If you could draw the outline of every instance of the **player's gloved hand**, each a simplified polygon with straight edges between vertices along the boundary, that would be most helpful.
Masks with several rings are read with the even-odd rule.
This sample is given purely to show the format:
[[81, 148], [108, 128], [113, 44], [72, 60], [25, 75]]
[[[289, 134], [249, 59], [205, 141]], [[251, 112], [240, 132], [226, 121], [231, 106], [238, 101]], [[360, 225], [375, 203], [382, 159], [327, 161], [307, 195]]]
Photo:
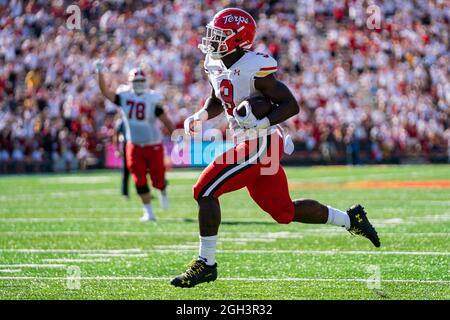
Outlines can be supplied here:
[[290, 155], [294, 152], [295, 148], [294, 144], [292, 140], [292, 138], [288, 133], [284, 138], [284, 153]]
[[236, 144], [238, 144], [242, 141], [244, 141], [246, 136], [245, 133], [245, 129], [241, 128], [234, 117], [228, 114], [226, 114], [228, 122], [228, 126], [232, 133], [235, 139]]
[[95, 72], [98, 74], [102, 72], [103, 72], [104, 66], [104, 60], [102, 59], [98, 60], [96, 60], [95, 65]]
[[184, 148], [184, 141], [183, 137], [185, 137], [181, 134], [174, 136], [173, 134], [172, 137], [172, 141], [174, 141], [174, 150], [178, 155]]
[[246, 111], [246, 115], [242, 117], [236, 112], [239, 108], [239, 107], [234, 109], [233, 112], [234, 117], [236, 120], [239, 126], [244, 129], [265, 129], [269, 127], [270, 126], [270, 122], [268, 118], [266, 117], [262, 119], [257, 119], [253, 113], [250, 104], [246, 101], [244, 101], [240, 104], [245, 107]]
[[205, 109], [201, 109], [201, 110], [192, 115], [185, 119], [184, 124], [185, 135], [190, 135], [195, 134], [195, 123], [198, 122], [202, 122], [207, 120], [208, 118], [208, 114], [206, 110]]

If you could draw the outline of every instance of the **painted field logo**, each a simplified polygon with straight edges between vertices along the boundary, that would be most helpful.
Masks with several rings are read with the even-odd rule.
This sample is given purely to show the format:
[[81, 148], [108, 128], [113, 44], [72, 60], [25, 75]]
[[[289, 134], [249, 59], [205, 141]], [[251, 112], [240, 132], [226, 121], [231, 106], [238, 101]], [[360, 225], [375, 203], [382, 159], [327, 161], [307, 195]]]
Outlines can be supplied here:
[[242, 23], [248, 24], [249, 23], [248, 18], [246, 18], [242, 16], [227, 15], [223, 17], [224, 19], [224, 24], [235, 22], [239, 25]]

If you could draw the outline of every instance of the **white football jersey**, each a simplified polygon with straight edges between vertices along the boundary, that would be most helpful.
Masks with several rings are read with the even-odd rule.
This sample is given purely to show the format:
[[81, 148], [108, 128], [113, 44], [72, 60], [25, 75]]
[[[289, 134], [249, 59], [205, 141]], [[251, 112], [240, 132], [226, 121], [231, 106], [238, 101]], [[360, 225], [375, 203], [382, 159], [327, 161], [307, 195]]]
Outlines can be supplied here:
[[229, 68], [226, 67], [220, 59], [215, 60], [210, 58], [209, 54], [206, 55], [204, 67], [210, 81], [214, 89], [215, 96], [221, 100], [227, 114], [227, 118], [233, 117], [233, 110], [243, 101], [252, 96], [261, 94], [254, 86], [254, 79], [261, 78], [277, 71], [277, 61], [270, 56], [266, 54], [250, 51], [245, 53], [236, 63]]
[[[214, 89], [215, 96], [221, 100], [226, 113], [229, 126], [233, 133], [237, 143], [249, 139], [253, 135], [247, 135], [244, 129], [240, 128], [233, 116], [233, 110], [242, 102], [248, 98], [254, 96], [262, 95], [254, 86], [255, 79], [264, 77], [277, 71], [277, 61], [270, 56], [266, 54], [249, 51], [228, 69], [220, 59], [213, 59], [207, 54], [205, 60], [204, 67], [210, 82]], [[283, 134], [284, 146], [284, 153], [291, 154], [294, 150], [294, 146], [290, 135], [285, 135], [279, 124], [268, 128], [265, 134], [272, 132], [278, 127]]]
[[149, 144], [158, 144], [162, 141], [159, 127], [156, 123], [157, 117], [163, 112], [161, 106], [162, 96], [152, 91], [148, 91], [140, 95], [135, 94], [131, 87], [127, 86], [120, 86], [116, 93], [116, 99], [115, 103], [121, 107], [122, 116], [125, 124], [127, 141], [130, 141], [134, 144], [144, 145]]

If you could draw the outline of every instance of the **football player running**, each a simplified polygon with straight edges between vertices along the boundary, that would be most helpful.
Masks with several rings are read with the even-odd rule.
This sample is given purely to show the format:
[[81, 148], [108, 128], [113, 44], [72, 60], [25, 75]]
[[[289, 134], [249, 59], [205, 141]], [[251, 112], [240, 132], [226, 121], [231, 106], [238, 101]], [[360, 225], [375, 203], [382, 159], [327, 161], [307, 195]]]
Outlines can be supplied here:
[[[187, 134], [194, 134], [197, 123], [216, 117], [225, 111], [229, 122], [230, 129], [234, 131], [236, 146], [218, 157], [204, 170], [193, 188], [193, 195], [198, 204], [199, 212], [200, 245], [198, 258], [192, 261], [185, 272], [171, 280], [171, 284], [177, 287], [193, 287], [200, 283], [214, 281], [217, 277], [217, 264], [215, 260], [217, 235], [221, 219], [219, 196], [246, 187], [252, 199], [278, 223], [287, 224], [293, 221], [297, 222], [319, 224], [330, 224], [346, 228], [350, 233], [360, 235], [369, 239], [377, 247], [381, 246], [378, 235], [366, 216], [364, 208], [360, 205], [354, 205], [345, 212], [309, 199], [291, 200], [285, 173], [279, 162], [282, 154], [287, 147], [292, 148], [278, 124], [297, 114], [299, 107], [296, 100], [286, 85], [276, 79], [277, 63], [272, 57], [250, 51], [255, 37], [256, 24], [253, 18], [246, 11], [235, 8], [229, 8], [218, 12], [206, 27], [206, 36], [199, 47], [206, 56], [204, 66], [212, 89], [209, 97], [201, 110], [186, 119], [184, 125]], [[260, 120], [250, 113], [241, 118], [234, 108], [253, 95], [262, 95], [278, 106], [265, 117]], [[263, 174], [266, 162], [261, 158], [267, 158], [279, 165], [273, 174]], [[258, 132], [256, 138], [244, 134], [251, 129]]]
[[117, 90], [110, 89], [106, 84], [103, 70], [104, 66], [102, 61], [97, 61], [95, 65], [100, 89], [104, 97], [120, 107], [125, 126], [127, 139], [126, 152], [126, 161], [137, 191], [142, 201], [144, 214], [140, 220], [144, 222], [157, 220], [151, 202], [150, 190], [147, 181], [147, 174], [149, 172], [153, 187], [160, 190], [159, 194], [161, 207], [166, 210], [169, 206], [166, 189], [167, 183], [165, 177], [164, 154], [160, 130], [155, 124], [158, 118], [172, 135], [174, 127], [164, 111], [162, 104], [162, 95], [148, 89], [146, 77], [142, 69], [138, 68], [130, 70], [128, 78], [130, 84], [119, 86]]

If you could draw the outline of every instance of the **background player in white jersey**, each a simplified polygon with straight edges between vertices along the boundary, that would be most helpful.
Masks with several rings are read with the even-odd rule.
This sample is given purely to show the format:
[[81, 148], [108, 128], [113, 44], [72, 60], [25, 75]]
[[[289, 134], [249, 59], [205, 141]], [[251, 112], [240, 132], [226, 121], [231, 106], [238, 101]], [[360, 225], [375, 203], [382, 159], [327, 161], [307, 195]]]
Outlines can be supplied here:
[[160, 190], [160, 201], [162, 209], [167, 209], [168, 201], [166, 189], [167, 183], [165, 177], [164, 154], [160, 131], [156, 124], [157, 118], [162, 122], [171, 134], [174, 130], [174, 126], [165, 113], [161, 104], [163, 96], [148, 89], [146, 78], [143, 70], [139, 68], [133, 69], [129, 72], [129, 85], [122, 85], [116, 90], [110, 89], [106, 84], [103, 72], [103, 62], [97, 61], [96, 68], [100, 89], [105, 98], [119, 106], [122, 114], [126, 129], [127, 141], [126, 150], [127, 164], [144, 207], [144, 214], [140, 221], [152, 221], [156, 219], [151, 203], [150, 191], [147, 181], [147, 174], [149, 172], [153, 187]]

